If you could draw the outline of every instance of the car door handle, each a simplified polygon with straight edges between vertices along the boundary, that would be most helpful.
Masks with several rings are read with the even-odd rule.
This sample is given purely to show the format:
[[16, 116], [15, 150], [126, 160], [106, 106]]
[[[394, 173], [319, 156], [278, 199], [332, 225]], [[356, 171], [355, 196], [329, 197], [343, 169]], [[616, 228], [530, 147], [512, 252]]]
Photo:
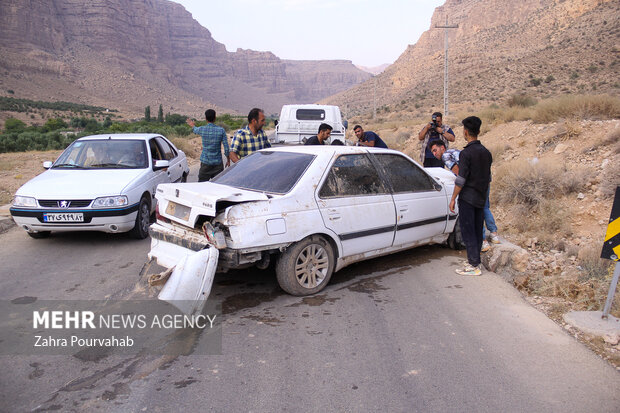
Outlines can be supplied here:
[[333, 221], [341, 219], [341, 214], [335, 211], [331, 211], [329, 212], [328, 213], [328, 219]]
[[404, 206], [400, 206], [399, 209], [400, 212], [407, 212], [409, 209], [407, 205], [402, 205]]

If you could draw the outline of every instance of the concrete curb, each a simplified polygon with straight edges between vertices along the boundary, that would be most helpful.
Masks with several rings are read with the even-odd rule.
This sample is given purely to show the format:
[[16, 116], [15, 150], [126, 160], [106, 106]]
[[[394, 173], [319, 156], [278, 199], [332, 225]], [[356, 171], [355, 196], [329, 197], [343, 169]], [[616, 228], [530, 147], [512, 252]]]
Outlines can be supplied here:
[[0, 216], [0, 234], [5, 232], [15, 226], [15, 223], [11, 217], [8, 217]]

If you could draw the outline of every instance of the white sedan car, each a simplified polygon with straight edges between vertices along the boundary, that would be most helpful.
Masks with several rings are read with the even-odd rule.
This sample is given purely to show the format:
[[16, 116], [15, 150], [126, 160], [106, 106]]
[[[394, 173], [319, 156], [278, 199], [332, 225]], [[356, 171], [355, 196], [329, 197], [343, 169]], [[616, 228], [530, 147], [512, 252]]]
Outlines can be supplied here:
[[10, 211], [15, 222], [34, 238], [44, 238], [52, 231], [100, 231], [113, 233], [130, 231], [137, 238], [147, 238], [151, 215], [155, 208], [154, 195], [158, 184], [185, 181], [190, 170], [184, 153], [176, 148], [169, 140], [158, 134], [108, 134], [83, 137], [73, 142], [54, 163], [46, 161], [43, 165], [47, 170], [19, 188], [14, 198]]
[[[165, 293], [167, 300], [204, 300], [210, 288], [204, 280], [212, 277], [207, 271], [223, 271], [255, 265], [264, 269], [275, 259], [277, 280], [284, 291], [294, 295], [315, 294], [327, 285], [333, 272], [352, 263], [426, 244], [447, 242], [453, 247], [458, 247], [460, 234], [455, 227], [457, 216], [449, 212], [449, 203], [454, 187], [454, 174], [442, 168], [424, 168], [402, 153], [388, 149], [342, 146], [296, 146], [265, 149], [250, 155], [209, 182], [160, 185], [157, 190], [158, 220], [151, 227], [151, 251], [149, 256], [168, 268], [191, 268], [192, 274], [173, 275], [167, 282], [174, 286]], [[189, 259], [198, 252], [203, 259], [219, 259], [217, 266]], [[193, 284], [199, 291], [188, 291], [188, 285]], [[217, 252], [206, 254], [205, 249]]]

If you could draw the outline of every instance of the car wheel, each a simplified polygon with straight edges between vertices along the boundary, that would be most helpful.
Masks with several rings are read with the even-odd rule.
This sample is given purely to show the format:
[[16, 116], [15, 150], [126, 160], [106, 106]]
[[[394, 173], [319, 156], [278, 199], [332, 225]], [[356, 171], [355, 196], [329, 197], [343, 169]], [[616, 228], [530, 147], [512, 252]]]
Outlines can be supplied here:
[[466, 248], [462, 237], [459, 218], [457, 218], [453, 232], [449, 236], [447, 242], [449, 248], [456, 250], [462, 250]]
[[316, 235], [306, 238], [292, 245], [283, 252], [279, 258], [276, 267], [276, 273], [278, 282], [282, 289], [288, 293], [297, 296], [302, 296], [314, 294], [322, 290], [328, 283], [334, 270], [335, 256], [333, 249], [330, 243], [320, 236]]
[[133, 238], [142, 239], [146, 238], [149, 234], [150, 219], [151, 213], [150, 200], [144, 195], [141, 200], [138, 208], [138, 212], [136, 218], [136, 222], [134, 227], [131, 231], [130, 234]]
[[49, 237], [51, 233], [51, 231], [40, 231], [38, 232], [27, 232], [27, 234], [31, 237], [35, 239], [41, 239]]

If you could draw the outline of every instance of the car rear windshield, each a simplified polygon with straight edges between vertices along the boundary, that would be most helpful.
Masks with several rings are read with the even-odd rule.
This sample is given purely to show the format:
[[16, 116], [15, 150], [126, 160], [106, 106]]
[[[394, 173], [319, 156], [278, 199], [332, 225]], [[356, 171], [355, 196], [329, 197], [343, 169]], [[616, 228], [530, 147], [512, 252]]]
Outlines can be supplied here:
[[315, 155], [285, 152], [260, 151], [243, 158], [236, 164], [226, 170], [211, 181], [220, 184], [232, 186], [237, 188], [272, 193], [283, 194], [290, 191], [313, 160]]
[[325, 120], [325, 111], [322, 109], [298, 109], [296, 112], [296, 120], [309, 120], [320, 121]]

